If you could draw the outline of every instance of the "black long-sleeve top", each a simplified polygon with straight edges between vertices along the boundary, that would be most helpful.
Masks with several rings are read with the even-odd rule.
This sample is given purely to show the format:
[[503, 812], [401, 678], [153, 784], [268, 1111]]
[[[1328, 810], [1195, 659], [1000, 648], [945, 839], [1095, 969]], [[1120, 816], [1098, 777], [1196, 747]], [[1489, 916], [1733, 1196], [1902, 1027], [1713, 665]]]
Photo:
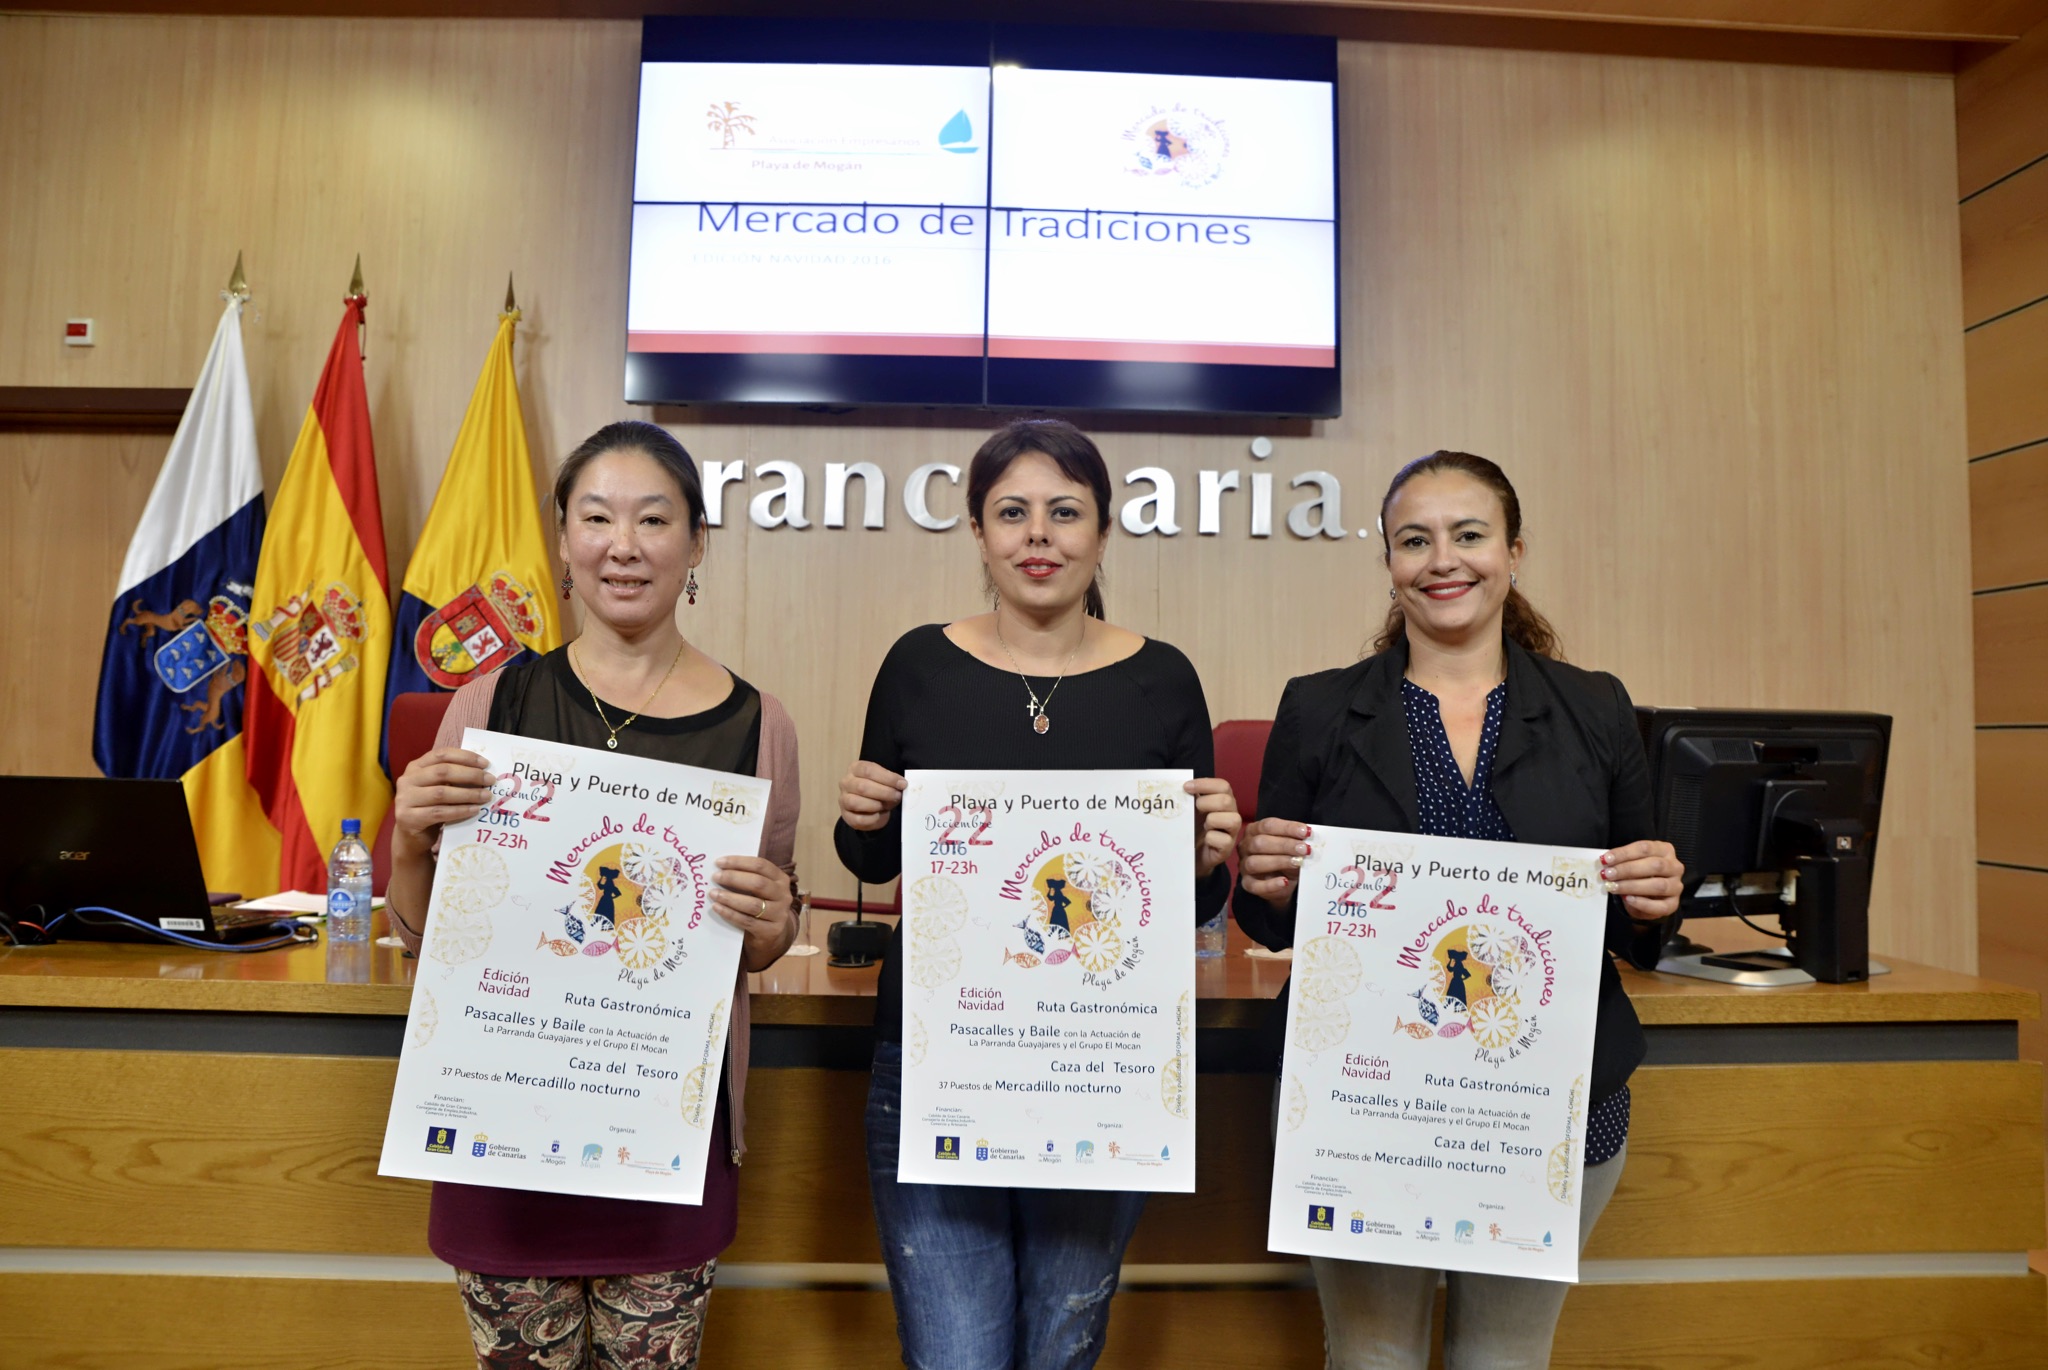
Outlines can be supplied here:
[[[1548, 845], [1610, 849], [1656, 835], [1647, 766], [1630, 699], [1618, 679], [1531, 654], [1507, 640], [1507, 691], [1487, 789], [1517, 841]], [[1424, 832], [1408, 721], [1400, 693], [1408, 655], [1405, 642], [1351, 666], [1291, 680], [1284, 691], [1265, 753], [1256, 814], [1310, 824], [1393, 832]], [[1647, 1049], [1642, 1029], [1609, 955], [1601, 958], [1589, 1102], [1597, 1105], [1624, 1086]], [[1666, 924], [1637, 924], [1611, 896], [1604, 909], [1606, 951], [1645, 969], [1654, 967]], [[1233, 903], [1237, 920], [1250, 936], [1275, 950], [1294, 945], [1297, 889], [1283, 909], [1240, 889]], [[1269, 1047], [1277, 1065], [1286, 996], [1273, 1009]]]
[[[1215, 772], [1210, 719], [1199, 679], [1184, 653], [1150, 638], [1131, 657], [1094, 670], [1065, 677], [1048, 699], [1054, 677], [1030, 677], [1051, 724], [1045, 734], [1033, 732], [1026, 687], [1017, 674], [985, 664], [946, 637], [941, 624], [914, 628], [893, 646], [874, 679], [860, 757], [899, 774], [911, 769], [1057, 770], [1175, 768], [1206, 778]], [[900, 807], [881, 830], [861, 833], [840, 820], [835, 829], [835, 847], [845, 867], [865, 884], [886, 884], [901, 875], [902, 828]], [[899, 926], [878, 979], [877, 1036], [882, 1041], [900, 1041], [902, 932]], [[1229, 870], [1223, 864], [1196, 885], [1195, 907], [1187, 912], [1191, 953], [1193, 925], [1220, 910], [1230, 891]]]

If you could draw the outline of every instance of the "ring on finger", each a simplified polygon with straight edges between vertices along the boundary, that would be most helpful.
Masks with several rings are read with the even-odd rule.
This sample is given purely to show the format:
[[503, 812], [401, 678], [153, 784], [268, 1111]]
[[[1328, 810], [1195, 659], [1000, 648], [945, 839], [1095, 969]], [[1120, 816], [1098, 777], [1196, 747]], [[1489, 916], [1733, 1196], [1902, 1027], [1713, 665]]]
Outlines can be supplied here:
[[766, 919], [768, 905], [764, 899], [759, 899], [760, 909], [757, 918]]

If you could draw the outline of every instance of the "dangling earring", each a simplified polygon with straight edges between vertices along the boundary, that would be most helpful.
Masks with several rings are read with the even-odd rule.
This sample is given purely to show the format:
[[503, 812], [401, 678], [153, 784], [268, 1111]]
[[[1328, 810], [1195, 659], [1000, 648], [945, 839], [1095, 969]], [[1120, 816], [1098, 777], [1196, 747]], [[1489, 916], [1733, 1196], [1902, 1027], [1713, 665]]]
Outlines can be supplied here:
[[685, 587], [689, 605], [695, 605], [698, 591], [698, 587], [693, 567], [689, 572]]
[[1516, 574], [1511, 572], [1510, 581], [1511, 589], [1516, 587], [1518, 582]]
[[565, 602], [570, 600], [574, 582], [571, 574], [566, 569], [559, 581], [559, 586], [561, 597]]

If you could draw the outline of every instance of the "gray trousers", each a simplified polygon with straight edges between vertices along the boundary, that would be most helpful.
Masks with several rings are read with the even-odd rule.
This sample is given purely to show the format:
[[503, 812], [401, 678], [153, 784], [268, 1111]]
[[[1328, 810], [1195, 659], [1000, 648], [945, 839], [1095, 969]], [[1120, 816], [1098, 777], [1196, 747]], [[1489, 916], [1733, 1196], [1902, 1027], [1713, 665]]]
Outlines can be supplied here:
[[[1431, 1342], [1430, 1321], [1439, 1270], [1311, 1257], [1325, 1322], [1327, 1370], [1426, 1370]], [[1444, 1275], [1447, 1288], [1443, 1370], [1541, 1370], [1548, 1366], [1555, 1328], [1570, 1285], [1550, 1280], [1451, 1272]], [[1606, 1162], [1584, 1168], [1579, 1237], [1580, 1251], [1614, 1191], [1628, 1154], [1625, 1147]]]

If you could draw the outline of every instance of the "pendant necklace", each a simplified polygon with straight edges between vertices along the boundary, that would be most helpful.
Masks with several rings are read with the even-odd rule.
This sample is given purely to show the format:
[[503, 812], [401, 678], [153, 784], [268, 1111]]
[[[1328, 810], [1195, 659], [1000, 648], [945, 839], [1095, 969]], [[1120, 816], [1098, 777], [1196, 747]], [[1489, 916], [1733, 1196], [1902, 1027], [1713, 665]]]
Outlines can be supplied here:
[[[609, 734], [606, 744], [608, 749], [616, 750], [618, 734], [638, 719], [641, 713], [637, 710], [614, 727], [609, 721], [599, 700], [575, 657], [573, 644], [569, 650], [570, 662], [580, 680], [584, 683], [601, 722]], [[681, 642], [668, 670], [640, 707], [643, 712], [653, 701], [672, 676], [687, 643], [686, 639]]]
[[995, 623], [996, 636], [1012, 666], [1026, 687], [1029, 700], [1027, 711], [1034, 732], [1042, 736], [1049, 731], [1050, 723], [1046, 710], [1066, 672], [1071, 666], [1086, 636], [1085, 619], [1081, 638], [1070, 652], [1055, 681], [1042, 702], [1022, 670], [1001, 634], [999, 611]]

